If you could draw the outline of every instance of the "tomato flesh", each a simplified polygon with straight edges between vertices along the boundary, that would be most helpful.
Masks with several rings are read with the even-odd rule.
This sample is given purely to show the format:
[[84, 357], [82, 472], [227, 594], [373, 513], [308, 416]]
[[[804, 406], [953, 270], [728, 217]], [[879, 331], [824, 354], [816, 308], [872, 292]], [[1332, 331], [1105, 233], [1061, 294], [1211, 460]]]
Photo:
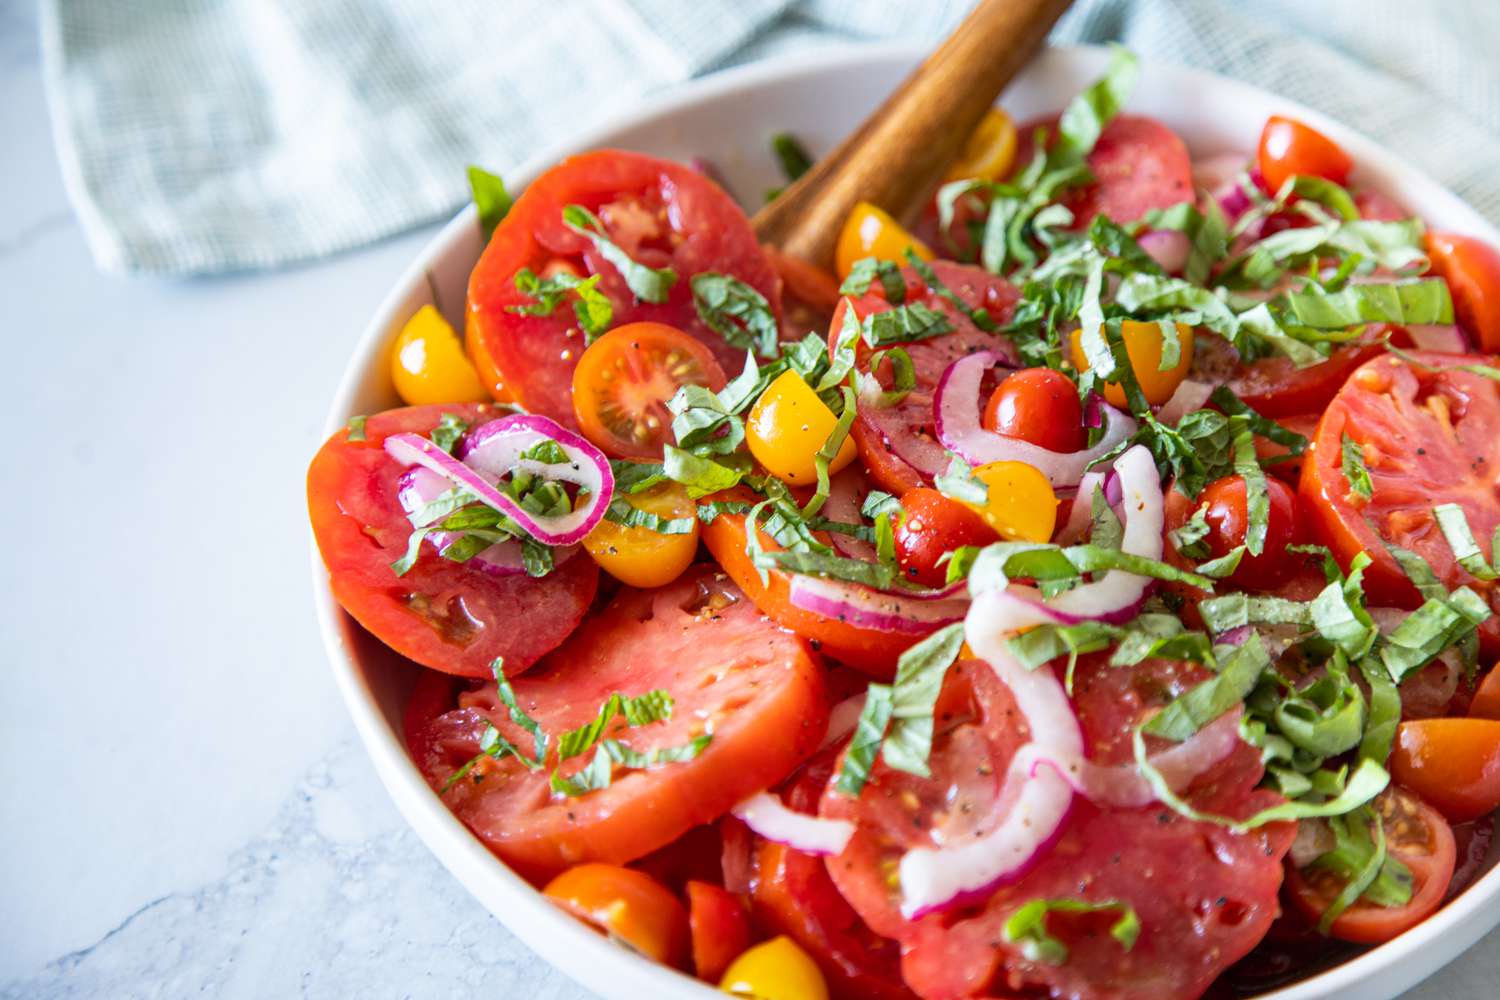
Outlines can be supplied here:
[[[825, 730], [828, 707], [822, 673], [797, 639], [766, 620], [738, 589], [709, 572], [685, 575], [670, 586], [647, 592], [626, 590], [513, 688], [519, 705], [555, 738], [591, 720], [611, 694], [637, 695], [660, 687], [676, 700], [670, 719], [630, 730], [618, 719], [605, 734], [641, 752], [683, 745], [711, 728], [713, 740], [693, 759], [641, 770], [617, 770], [610, 786], [573, 799], [551, 793], [548, 785], [555, 758], [540, 770], [530, 771], [514, 758], [483, 759], [443, 795], [450, 808], [491, 849], [525, 873], [549, 875], [584, 860], [623, 864], [668, 844], [697, 825], [714, 820], [743, 798], [780, 780], [818, 745]], [[409, 722], [412, 755], [434, 788], [441, 790], [455, 771], [478, 754], [482, 734], [491, 723], [517, 746], [531, 746], [531, 737], [512, 722], [491, 684], [460, 695], [457, 707], [425, 722]], [[561, 765], [569, 776], [592, 759], [590, 752]]]
[[1477, 819], [1500, 808], [1500, 721], [1476, 718], [1432, 718], [1406, 721], [1399, 726], [1390, 764], [1393, 778], [1422, 796], [1452, 822], [1464, 822]]
[[980, 515], [967, 506], [951, 499], [931, 488], [923, 487], [906, 492], [899, 500], [905, 515], [893, 533], [897, 558], [907, 578], [928, 587], [941, 587], [946, 582], [947, 564], [939, 562], [944, 555], [964, 546], [983, 546], [999, 537]]
[[[1453, 831], [1443, 817], [1410, 792], [1394, 785], [1379, 797], [1375, 804], [1385, 832], [1388, 852], [1406, 866], [1413, 875], [1412, 896], [1405, 906], [1387, 907], [1359, 899], [1332, 922], [1328, 931], [1336, 938], [1369, 945], [1386, 941], [1425, 919], [1441, 904], [1454, 870], [1456, 852]], [[1287, 876], [1288, 896], [1309, 921], [1316, 923], [1346, 884], [1335, 873], [1311, 868], [1299, 870], [1288, 863]]]
[[1334, 141], [1301, 122], [1281, 116], [1271, 116], [1264, 127], [1259, 141], [1257, 163], [1269, 193], [1276, 193], [1287, 180], [1296, 175], [1319, 177], [1344, 185], [1353, 166], [1352, 160]]
[[982, 415], [982, 427], [1007, 436], [1023, 440], [1055, 452], [1065, 453], [1081, 450], [1086, 444], [1082, 407], [1074, 383], [1060, 371], [1047, 368], [1031, 368], [1015, 372], [1005, 378], [990, 396]]
[[[471, 677], [490, 677], [492, 660], [503, 656], [507, 675], [520, 672], [561, 643], [582, 619], [595, 594], [599, 571], [590, 559], [573, 554], [543, 578], [493, 575], [476, 566], [447, 560], [425, 542], [414, 566], [399, 578], [390, 566], [405, 554], [412, 527], [397, 497], [397, 480], [405, 469], [382, 448], [385, 437], [402, 431], [428, 435], [446, 413], [478, 425], [503, 415], [487, 405], [426, 405], [388, 411], [367, 418], [363, 442], [350, 442], [342, 429], [326, 442], [310, 464], [307, 485], [309, 515], [335, 598], [363, 627], [400, 654], [434, 669]], [[521, 619], [528, 623], [526, 630], [512, 627]]]
[[718, 982], [733, 960], [750, 945], [751, 933], [746, 908], [740, 898], [716, 885], [700, 881], [690, 881], [686, 887], [689, 903], [689, 917], [694, 972], [708, 982]]

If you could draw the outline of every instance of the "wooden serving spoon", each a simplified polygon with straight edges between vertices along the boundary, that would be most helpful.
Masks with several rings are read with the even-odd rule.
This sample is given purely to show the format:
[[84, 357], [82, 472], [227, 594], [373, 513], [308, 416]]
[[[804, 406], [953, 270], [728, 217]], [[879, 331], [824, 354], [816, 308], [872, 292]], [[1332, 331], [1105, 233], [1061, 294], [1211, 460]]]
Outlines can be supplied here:
[[965, 20], [855, 131], [751, 219], [760, 240], [831, 271], [837, 237], [852, 207], [861, 200], [875, 204], [898, 219], [909, 221], [960, 152], [972, 131], [1005, 87], [1030, 60], [1071, 0], [980, 0]]

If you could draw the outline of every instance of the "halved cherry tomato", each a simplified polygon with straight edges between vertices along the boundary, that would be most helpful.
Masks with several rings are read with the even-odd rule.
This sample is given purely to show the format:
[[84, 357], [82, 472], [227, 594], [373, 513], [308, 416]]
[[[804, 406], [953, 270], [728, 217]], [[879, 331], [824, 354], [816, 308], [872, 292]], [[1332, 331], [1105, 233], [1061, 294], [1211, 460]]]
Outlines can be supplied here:
[[911, 580], [929, 587], [941, 587], [946, 581], [947, 566], [938, 562], [944, 554], [968, 545], [982, 546], [998, 539], [998, 535], [982, 516], [966, 505], [949, 498], [932, 488], [921, 487], [904, 493], [899, 500], [905, 515], [894, 532], [896, 554], [904, 574]]
[[[744, 515], [720, 514], [702, 529], [702, 540], [722, 568], [759, 609], [779, 625], [806, 639], [813, 649], [876, 677], [887, 678], [893, 675], [899, 654], [921, 637], [858, 627], [796, 607], [790, 600], [790, 579], [787, 574], [774, 569], [767, 571], [767, 582], [762, 582], [759, 569], [753, 564], [745, 549], [747, 536]], [[773, 551], [780, 547], [762, 529], [760, 539], [764, 550]], [[725, 499], [745, 500], [747, 495], [731, 492], [710, 496], [704, 500]]]
[[1489, 244], [1475, 238], [1447, 232], [1428, 232], [1425, 239], [1426, 248], [1433, 270], [1447, 281], [1454, 301], [1455, 312], [1460, 323], [1477, 341], [1483, 351], [1500, 352], [1500, 251]]
[[[1492, 586], [1463, 571], [1433, 520], [1432, 508], [1448, 501], [1462, 506], [1473, 534], [1483, 546], [1500, 524], [1500, 500], [1495, 491], [1493, 470], [1500, 469], [1500, 385], [1481, 376], [1456, 369], [1459, 364], [1494, 363], [1492, 358], [1417, 352], [1410, 361], [1386, 354], [1356, 369], [1322, 416], [1299, 485], [1305, 522], [1317, 541], [1327, 544], [1345, 567], [1362, 550], [1373, 559], [1363, 578], [1371, 606], [1418, 606], [1419, 596], [1383, 542], [1388, 541], [1422, 556], [1449, 590], [1464, 584], [1486, 594]], [[1342, 469], [1342, 440], [1346, 434], [1361, 448], [1374, 493], [1369, 500], [1354, 492]], [[1481, 635], [1492, 643], [1498, 623], [1493, 616], [1481, 628]]]
[[1301, 122], [1281, 116], [1271, 116], [1264, 127], [1259, 141], [1257, 164], [1270, 192], [1275, 194], [1290, 177], [1297, 175], [1320, 177], [1341, 185], [1346, 183], [1353, 164], [1349, 156], [1332, 140]]
[[[1401, 907], [1384, 907], [1361, 899], [1333, 920], [1329, 933], [1339, 939], [1371, 945], [1388, 940], [1420, 922], [1440, 906], [1454, 870], [1456, 849], [1453, 833], [1447, 821], [1417, 796], [1394, 785], [1374, 800], [1385, 834], [1388, 852], [1410, 870], [1414, 878], [1411, 899]], [[1297, 869], [1288, 862], [1286, 881], [1288, 896], [1306, 918], [1316, 923], [1346, 884], [1336, 873], [1313, 868]]]
[[[1230, 579], [1241, 586], [1255, 590], [1270, 590], [1280, 585], [1300, 569], [1303, 560], [1297, 554], [1288, 552], [1286, 548], [1297, 540], [1297, 499], [1293, 490], [1278, 478], [1267, 478], [1269, 509], [1263, 550], [1258, 556], [1245, 553]], [[1206, 486], [1195, 506], [1208, 504], [1205, 516], [1210, 528], [1206, 541], [1214, 558], [1222, 557], [1244, 543], [1249, 525], [1246, 484], [1241, 476], [1231, 474]]]
[[[1180, 360], [1170, 370], [1160, 370], [1163, 341], [1160, 327], [1155, 323], [1126, 320], [1122, 322], [1122, 336], [1132, 369], [1146, 399], [1155, 406], [1164, 403], [1172, 396], [1191, 368], [1195, 341], [1192, 328], [1183, 323], [1176, 324]], [[1082, 347], [1082, 330], [1073, 330], [1071, 339], [1072, 361], [1081, 372], [1091, 367]], [[1105, 398], [1119, 408], [1127, 405], [1124, 388], [1116, 382], [1108, 382], [1105, 388]]]
[[[746, 442], [752, 455], [770, 472], [792, 485], [810, 486], [816, 482], [816, 458], [837, 425], [838, 418], [797, 372], [788, 370], [772, 381], [750, 410], [745, 427]], [[853, 440], [846, 436], [834, 458], [828, 464], [829, 475], [835, 474], [855, 459], [857, 448]]]
[[668, 521], [691, 521], [686, 531], [667, 534], [648, 526], [628, 527], [607, 518], [599, 523], [583, 541], [584, 547], [599, 565], [617, 579], [632, 586], [644, 588], [662, 586], [674, 580], [691, 565], [697, 553], [699, 530], [695, 504], [682, 486], [668, 481], [637, 494], [625, 494], [618, 497], [632, 508]]
[[828, 1000], [827, 986], [817, 965], [796, 943], [783, 935], [755, 946], [739, 956], [727, 970], [721, 983], [721, 989], [728, 994], [760, 1000]]
[[1082, 449], [1086, 444], [1082, 408], [1074, 382], [1060, 371], [1048, 368], [1030, 368], [1014, 372], [1003, 379], [991, 395], [982, 415], [982, 426], [1006, 436], [1021, 439], [1055, 452], [1072, 452]]
[[568, 912], [601, 930], [655, 961], [678, 967], [686, 964], [689, 948], [689, 918], [681, 902], [665, 887], [644, 873], [615, 865], [588, 862], [569, 869], [547, 884], [543, 893]]
[[661, 458], [663, 444], [673, 441], [671, 429], [672, 415], [665, 405], [683, 384], [701, 385], [718, 392], [726, 383], [726, 376], [710, 351], [700, 342], [677, 329], [656, 322], [640, 322], [618, 327], [601, 336], [584, 352], [572, 374], [572, 404], [582, 433], [591, 441], [613, 456], [651, 461]]
[[1400, 724], [1390, 763], [1393, 778], [1419, 794], [1453, 822], [1463, 822], [1476, 819], [1500, 808], [1500, 721], [1480, 718], [1433, 718], [1407, 721]]
[[1020, 461], [1000, 461], [979, 466], [972, 471], [972, 477], [987, 486], [987, 498], [983, 505], [970, 505], [1000, 537], [1009, 540], [1045, 542], [1050, 539], [1056, 525], [1058, 501], [1048, 479], [1035, 467]]
[[403, 401], [410, 405], [474, 402], [487, 401], [490, 397], [480, 380], [455, 331], [433, 305], [424, 305], [404, 325], [392, 347], [391, 371], [394, 387]]
[[959, 157], [951, 164], [945, 177], [947, 182], [974, 178], [993, 181], [1003, 178], [1009, 171], [1014, 162], [1017, 145], [1017, 130], [1011, 118], [1001, 109], [991, 108], [986, 112], [969, 136]]
[[841, 230], [835, 249], [835, 269], [840, 280], [847, 278], [855, 262], [866, 257], [874, 257], [901, 265], [906, 264], [905, 251], [909, 248], [922, 260], [932, 260], [934, 255], [930, 248], [907, 230], [884, 210], [868, 202], [860, 201], [851, 210]]
[[689, 903], [689, 920], [694, 971], [700, 978], [717, 983], [734, 960], [748, 947], [751, 938], [748, 915], [744, 902], [737, 896], [716, 885], [700, 881], [689, 881], [686, 886]]
[[1500, 720], [1500, 664], [1489, 671], [1479, 685], [1467, 712], [1470, 717]]

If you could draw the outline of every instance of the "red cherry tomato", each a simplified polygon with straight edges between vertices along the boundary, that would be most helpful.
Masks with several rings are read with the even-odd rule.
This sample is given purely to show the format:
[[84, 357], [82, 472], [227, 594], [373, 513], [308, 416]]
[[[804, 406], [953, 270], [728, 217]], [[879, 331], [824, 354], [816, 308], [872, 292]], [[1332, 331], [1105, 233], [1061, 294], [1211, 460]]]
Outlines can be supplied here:
[[900, 502], [906, 515], [894, 533], [897, 558], [906, 576], [911, 580], [929, 587], [941, 587], [946, 581], [947, 563], [938, 563], [943, 554], [966, 545], [985, 545], [998, 539], [998, 535], [976, 511], [943, 495], [934, 489], [923, 487], [903, 493]]
[[749, 946], [751, 935], [746, 906], [737, 896], [716, 885], [700, 881], [689, 881], [686, 886], [688, 899], [693, 965], [697, 975], [708, 982], [717, 983], [734, 959]]
[[1421, 795], [1453, 822], [1463, 822], [1476, 819], [1500, 808], [1500, 721], [1480, 718], [1434, 718], [1403, 722], [1399, 728], [1390, 763], [1392, 774], [1396, 780]]
[[1320, 177], [1342, 185], [1346, 183], [1353, 164], [1349, 156], [1333, 141], [1305, 124], [1282, 116], [1271, 116], [1264, 127], [1259, 142], [1257, 163], [1268, 188], [1273, 194], [1291, 177], [1297, 175]]
[[[1297, 534], [1296, 511], [1296, 493], [1280, 479], [1267, 478], [1269, 513], [1263, 551], [1257, 556], [1246, 553], [1229, 579], [1243, 587], [1260, 590], [1272, 589], [1282, 583], [1300, 568], [1300, 561], [1287, 552], [1287, 546], [1294, 542]], [[1208, 504], [1205, 516], [1211, 530], [1206, 540], [1214, 558], [1223, 556], [1245, 542], [1248, 523], [1246, 485], [1242, 477], [1233, 474], [1209, 484], [1200, 495], [1199, 504]]]
[[1458, 321], [1478, 342], [1484, 351], [1500, 351], [1500, 250], [1475, 238], [1444, 232], [1429, 232], [1426, 237], [1426, 248], [1434, 270], [1449, 283]]
[[[1403, 863], [1413, 874], [1412, 896], [1404, 906], [1386, 907], [1358, 900], [1334, 920], [1330, 928], [1332, 937], [1369, 945], [1386, 941], [1425, 919], [1441, 904], [1455, 867], [1456, 848], [1453, 832], [1442, 816], [1415, 795], [1394, 785], [1376, 800], [1390, 854]], [[1287, 894], [1301, 913], [1313, 922], [1317, 921], [1346, 884], [1334, 872], [1312, 868], [1297, 869], [1288, 863], [1286, 880]]]
[[1500, 664], [1491, 669], [1478, 686], [1475, 694], [1469, 706], [1468, 713], [1469, 717], [1500, 720]]
[[1031, 368], [1015, 372], [1005, 378], [991, 395], [982, 416], [982, 426], [1006, 436], [1021, 439], [1052, 451], [1065, 453], [1081, 450], [1086, 444], [1082, 409], [1074, 383], [1060, 371], [1048, 368]]

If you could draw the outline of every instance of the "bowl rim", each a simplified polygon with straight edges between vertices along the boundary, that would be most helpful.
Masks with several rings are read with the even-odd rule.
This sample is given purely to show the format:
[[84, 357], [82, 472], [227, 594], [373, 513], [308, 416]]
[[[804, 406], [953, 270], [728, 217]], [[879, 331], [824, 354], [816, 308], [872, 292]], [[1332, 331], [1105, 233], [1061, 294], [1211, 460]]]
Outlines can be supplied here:
[[[402, 815], [444, 867], [527, 947], [585, 988], [613, 996], [649, 995], [667, 1000], [703, 1000], [716, 992], [712, 986], [618, 947], [557, 908], [489, 850], [435, 796], [406, 751], [400, 729], [388, 724], [360, 667], [351, 639], [359, 628], [335, 601], [315, 541], [310, 545], [315, 609], [325, 650], [336, 684], [379, 778]], [[1362, 996], [1394, 995], [1436, 972], [1500, 922], [1500, 867], [1498, 863], [1430, 918], [1391, 941], [1294, 984], [1259, 995], [1260, 1000], [1313, 1000], [1356, 992]], [[927, 53], [926, 45], [904, 41], [872, 44], [844, 44], [727, 69], [681, 85], [642, 102], [631, 113], [610, 118], [546, 147], [510, 172], [517, 192], [563, 156], [603, 144], [609, 136], [737, 91], [751, 98], [760, 86], [881, 62], [913, 63]], [[1365, 179], [1382, 188], [1398, 181], [1424, 189], [1426, 201], [1441, 203], [1440, 215], [1461, 221], [1471, 234], [1500, 245], [1500, 233], [1489, 221], [1424, 172], [1356, 130], [1317, 111], [1247, 83], [1169, 61], [1142, 58], [1142, 72], [1169, 76], [1220, 100], [1247, 99], [1301, 119], [1329, 135], [1350, 152]], [[433, 265], [472, 237], [478, 219], [471, 203], [440, 228], [388, 290], [361, 334], [335, 391], [324, 426], [325, 438], [344, 426], [404, 304], [423, 286]], [[1109, 52], [1100, 46], [1052, 46], [1036, 58], [1103, 67]], [[1428, 961], [1409, 962], [1421, 951]]]

